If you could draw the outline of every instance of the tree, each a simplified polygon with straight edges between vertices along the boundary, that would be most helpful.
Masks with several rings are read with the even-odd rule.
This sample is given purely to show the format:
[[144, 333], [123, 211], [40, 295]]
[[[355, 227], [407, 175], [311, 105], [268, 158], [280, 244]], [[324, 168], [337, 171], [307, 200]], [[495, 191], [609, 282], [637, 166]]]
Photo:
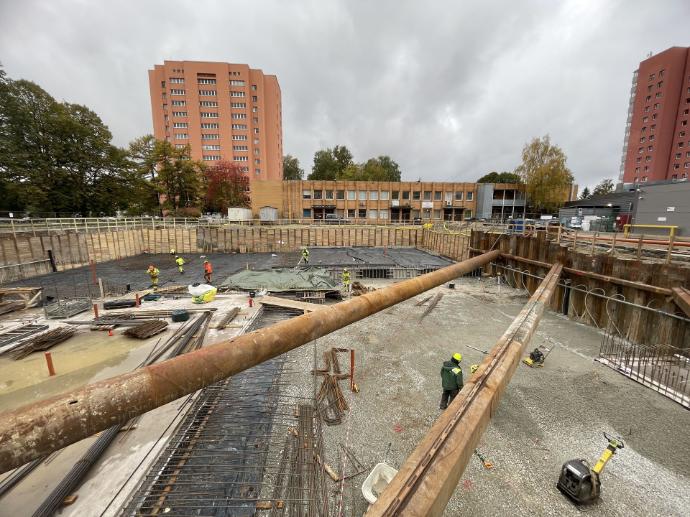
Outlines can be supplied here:
[[366, 181], [386, 181], [397, 182], [401, 181], [401, 173], [399, 167], [399, 165], [388, 156], [384, 155], [377, 158], [371, 158], [363, 165], [363, 173]]
[[526, 190], [529, 202], [540, 212], [553, 212], [567, 200], [573, 176], [566, 164], [567, 159], [563, 151], [557, 146], [551, 144], [550, 137], [547, 135], [542, 138], [535, 138], [529, 143], [524, 146], [522, 153], [522, 164], [517, 167], [515, 171], [522, 179], [526, 185]]
[[585, 200], [590, 198], [592, 196], [588, 187], [585, 187], [582, 192], [580, 196], [580, 200]]
[[160, 194], [164, 207], [176, 212], [183, 208], [198, 208], [203, 189], [202, 180], [202, 173], [205, 167], [203, 163], [191, 160], [190, 155], [190, 149], [188, 145], [181, 149], [177, 149], [168, 141], [159, 141], [155, 144], [153, 152], [158, 174], [153, 183]]
[[608, 178], [604, 179], [598, 184], [595, 187], [592, 194], [595, 196], [597, 196], [609, 194], [614, 191], [614, 183], [612, 179]]
[[222, 161], [204, 170], [204, 175], [206, 187], [205, 202], [206, 209], [213, 212], [227, 213], [228, 207], [250, 207], [250, 201], [247, 193], [249, 190], [249, 179], [246, 174], [243, 174], [240, 166], [235, 163]]
[[320, 150], [315, 153], [314, 158], [314, 163], [312, 167], [312, 172], [308, 177], [309, 180], [333, 180], [337, 179], [338, 174], [345, 170], [345, 168], [353, 163], [351, 152], [344, 146], [337, 146], [332, 149]]
[[522, 180], [519, 175], [513, 172], [501, 172], [499, 173], [494, 171], [480, 178], [477, 182], [480, 183], [522, 183]]
[[283, 157], [283, 180], [303, 180], [304, 170], [300, 166], [298, 159], [289, 154]]

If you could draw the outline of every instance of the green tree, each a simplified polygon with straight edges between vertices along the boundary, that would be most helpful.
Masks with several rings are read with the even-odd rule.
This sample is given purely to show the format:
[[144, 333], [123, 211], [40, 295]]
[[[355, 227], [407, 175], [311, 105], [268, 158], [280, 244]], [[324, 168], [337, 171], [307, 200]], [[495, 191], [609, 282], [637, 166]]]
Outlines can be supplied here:
[[388, 156], [384, 155], [377, 158], [371, 158], [363, 165], [363, 173], [367, 181], [386, 181], [397, 182], [401, 181], [401, 173], [399, 167], [399, 165]]
[[580, 196], [580, 200], [585, 200], [590, 198], [592, 196], [588, 187], [585, 187], [582, 192]]
[[329, 148], [324, 150], [317, 151], [314, 156], [314, 163], [312, 167], [312, 172], [307, 179], [312, 180], [333, 180], [337, 179], [338, 174], [345, 170], [345, 168], [353, 163], [351, 152], [344, 146], [340, 146], [336, 145], [333, 149]]
[[298, 159], [289, 154], [283, 157], [283, 180], [303, 180], [304, 170], [300, 166]]
[[569, 191], [574, 177], [566, 165], [567, 159], [563, 151], [557, 146], [551, 144], [550, 137], [547, 135], [542, 138], [535, 138], [529, 143], [524, 146], [522, 153], [522, 163], [516, 168], [515, 173], [519, 175], [525, 183], [528, 200], [533, 207], [542, 212], [552, 212], [561, 206], [568, 199]]
[[203, 191], [202, 174], [205, 167], [203, 163], [191, 160], [189, 146], [179, 149], [175, 148], [169, 141], [159, 141], [155, 143], [153, 153], [158, 173], [153, 183], [160, 194], [162, 203], [165, 208], [177, 213], [183, 208], [198, 208]]
[[596, 196], [609, 194], [614, 191], [614, 183], [612, 179], [607, 178], [602, 180], [599, 184], [596, 185], [592, 193], [592, 195]]
[[477, 180], [478, 183], [522, 183], [522, 180], [519, 175], [513, 172], [497, 172], [493, 171]]

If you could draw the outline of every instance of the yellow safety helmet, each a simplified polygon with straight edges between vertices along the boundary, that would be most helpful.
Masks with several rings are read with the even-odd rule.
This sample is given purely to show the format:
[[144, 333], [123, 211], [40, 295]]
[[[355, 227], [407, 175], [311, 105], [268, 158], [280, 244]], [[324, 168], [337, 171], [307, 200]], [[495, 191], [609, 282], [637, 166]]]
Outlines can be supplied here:
[[462, 355], [459, 353], [454, 353], [452, 357], [459, 362], [463, 361], [462, 360]]
[[478, 370], [479, 366], [478, 364], [472, 364], [470, 370], [473, 375], [477, 370]]

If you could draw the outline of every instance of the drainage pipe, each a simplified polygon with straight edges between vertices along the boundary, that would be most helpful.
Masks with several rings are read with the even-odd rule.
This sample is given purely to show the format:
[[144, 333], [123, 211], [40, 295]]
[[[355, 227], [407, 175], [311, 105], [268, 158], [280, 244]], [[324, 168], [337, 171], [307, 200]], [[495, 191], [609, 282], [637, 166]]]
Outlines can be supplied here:
[[193, 352], [108, 379], [0, 415], [0, 472], [4, 472], [118, 424], [123, 424], [130, 419], [282, 354], [472, 271], [498, 258], [499, 251], [492, 251], [452, 265], [328, 307], [322, 310], [294, 318]]
[[556, 288], [563, 266], [557, 263], [551, 269], [530, 299], [454, 400], [438, 419], [377, 500], [366, 513], [366, 517], [429, 516], [440, 516], [454, 492], [468, 462], [499, 403], [502, 393], [506, 388]]

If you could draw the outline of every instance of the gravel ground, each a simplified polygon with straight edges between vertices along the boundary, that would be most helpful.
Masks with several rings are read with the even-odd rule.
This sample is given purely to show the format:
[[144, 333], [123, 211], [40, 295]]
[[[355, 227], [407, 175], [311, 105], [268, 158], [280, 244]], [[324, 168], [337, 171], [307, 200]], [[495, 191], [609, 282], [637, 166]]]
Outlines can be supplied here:
[[[446, 515], [493, 516], [502, 513], [517, 515], [578, 515], [582, 510], [608, 516], [653, 515], [687, 515], [690, 504], [690, 412], [675, 403], [594, 361], [602, 339], [602, 332], [547, 311], [530, 346], [556, 344], [542, 370], [519, 366], [478, 448], [495, 467], [486, 471], [477, 457], [472, 458], [446, 511]], [[425, 320], [418, 321], [425, 307], [416, 307], [413, 299], [316, 341], [318, 355], [334, 346], [356, 349], [356, 381], [361, 390], [359, 394], [349, 393], [347, 380], [340, 383], [352, 407], [340, 426], [325, 427], [326, 462], [339, 469], [338, 443], [347, 443], [354, 449], [359, 460], [369, 467], [383, 460], [398, 469], [439, 414], [441, 363], [457, 350], [463, 354], [463, 371], [468, 377], [470, 364], [481, 362], [482, 354], [465, 345], [489, 350], [528, 299], [524, 292], [496, 285], [495, 280], [459, 279], [455, 291], [441, 286], [445, 296]], [[595, 461], [606, 445], [602, 431], [620, 435], [627, 446], [610, 461], [602, 477], [602, 495], [598, 504], [578, 510], [555, 487], [562, 463], [575, 457]], [[344, 515], [362, 515], [368, 506], [359, 489], [366, 473], [343, 486]], [[308, 345], [290, 353], [290, 359], [304, 363], [304, 395], [310, 395], [314, 381], [308, 373], [314, 358], [314, 347]], [[338, 509], [338, 487], [329, 480], [334, 512]], [[343, 353], [341, 365], [348, 364]]]

